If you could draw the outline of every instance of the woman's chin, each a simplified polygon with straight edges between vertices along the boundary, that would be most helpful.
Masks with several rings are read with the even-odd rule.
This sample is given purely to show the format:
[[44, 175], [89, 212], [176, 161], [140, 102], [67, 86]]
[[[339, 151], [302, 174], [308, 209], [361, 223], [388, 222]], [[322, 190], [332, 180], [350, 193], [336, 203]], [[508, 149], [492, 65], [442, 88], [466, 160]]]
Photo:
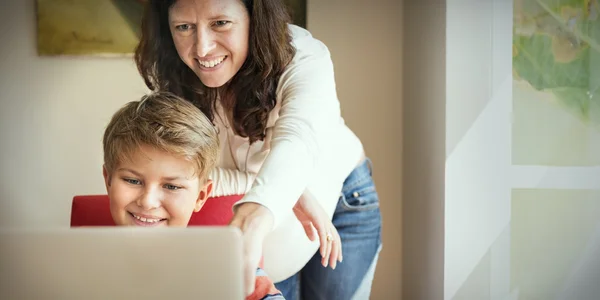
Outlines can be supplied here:
[[218, 88], [223, 86], [232, 78], [228, 78], [225, 76], [215, 76], [218, 74], [203, 74], [201, 70], [198, 75], [199, 78], [203, 85], [210, 88]]
[[227, 81], [213, 80], [202, 80], [201, 78], [203, 85], [209, 88], [218, 88], [223, 86], [226, 82]]

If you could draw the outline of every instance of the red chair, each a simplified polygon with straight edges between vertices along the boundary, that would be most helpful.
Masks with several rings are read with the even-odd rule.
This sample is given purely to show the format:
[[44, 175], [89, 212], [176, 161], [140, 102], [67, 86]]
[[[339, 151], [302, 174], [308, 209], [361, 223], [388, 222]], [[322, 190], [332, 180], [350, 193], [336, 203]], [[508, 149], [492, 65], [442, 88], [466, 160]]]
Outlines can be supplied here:
[[[110, 211], [109, 199], [107, 195], [78, 195], [73, 198], [71, 213], [71, 227], [86, 226], [115, 226]], [[212, 226], [227, 225], [233, 216], [232, 205], [243, 197], [240, 195], [230, 196], [209, 198], [199, 212], [193, 213], [188, 225], [191, 226], [201, 226], [205, 225]]]

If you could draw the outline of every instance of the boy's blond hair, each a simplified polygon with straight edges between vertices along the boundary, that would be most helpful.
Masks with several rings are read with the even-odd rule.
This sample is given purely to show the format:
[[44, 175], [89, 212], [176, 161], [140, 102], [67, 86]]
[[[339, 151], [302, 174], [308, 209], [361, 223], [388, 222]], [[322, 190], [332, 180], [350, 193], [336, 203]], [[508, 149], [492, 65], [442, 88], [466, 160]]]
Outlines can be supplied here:
[[219, 147], [217, 130], [211, 122], [199, 109], [189, 102], [167, 92], [154, 92], [144, 96], [138, 101], [129, 102], [114, 114], [105, 131], [103, 139], [104, 163], [108, 174], [112, 174], [121, 162], [129, 158], [144, 145], [158, 149], [186, 159], [194, 164], [195, 175], [202, 179], [206, 179], [208, 174], [215, 166], [217, 162]]

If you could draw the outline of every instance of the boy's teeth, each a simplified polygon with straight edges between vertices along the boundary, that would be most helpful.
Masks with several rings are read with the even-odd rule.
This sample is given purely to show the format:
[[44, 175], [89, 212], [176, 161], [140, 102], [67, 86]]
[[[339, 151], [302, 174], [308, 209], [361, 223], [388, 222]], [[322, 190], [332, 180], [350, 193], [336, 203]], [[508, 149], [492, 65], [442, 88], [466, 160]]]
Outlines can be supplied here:
[[153, 223], [156, 222], [160, 221], [160, 219], [149, 219], [135, 215], [134, 216], [135, 218], [143, 222]]

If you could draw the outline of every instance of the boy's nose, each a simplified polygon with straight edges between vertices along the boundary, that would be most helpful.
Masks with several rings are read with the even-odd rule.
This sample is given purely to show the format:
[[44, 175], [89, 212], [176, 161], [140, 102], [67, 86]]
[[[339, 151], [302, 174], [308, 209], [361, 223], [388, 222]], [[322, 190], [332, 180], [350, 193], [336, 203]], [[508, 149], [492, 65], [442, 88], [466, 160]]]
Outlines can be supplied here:
[[142, 196], [137, 199], [136, 203], [137, 205], [145, 210], [151, 210], [160, 207], [161, 197], [160, 193], [154, 190], [150, 189], [145, 192]]

